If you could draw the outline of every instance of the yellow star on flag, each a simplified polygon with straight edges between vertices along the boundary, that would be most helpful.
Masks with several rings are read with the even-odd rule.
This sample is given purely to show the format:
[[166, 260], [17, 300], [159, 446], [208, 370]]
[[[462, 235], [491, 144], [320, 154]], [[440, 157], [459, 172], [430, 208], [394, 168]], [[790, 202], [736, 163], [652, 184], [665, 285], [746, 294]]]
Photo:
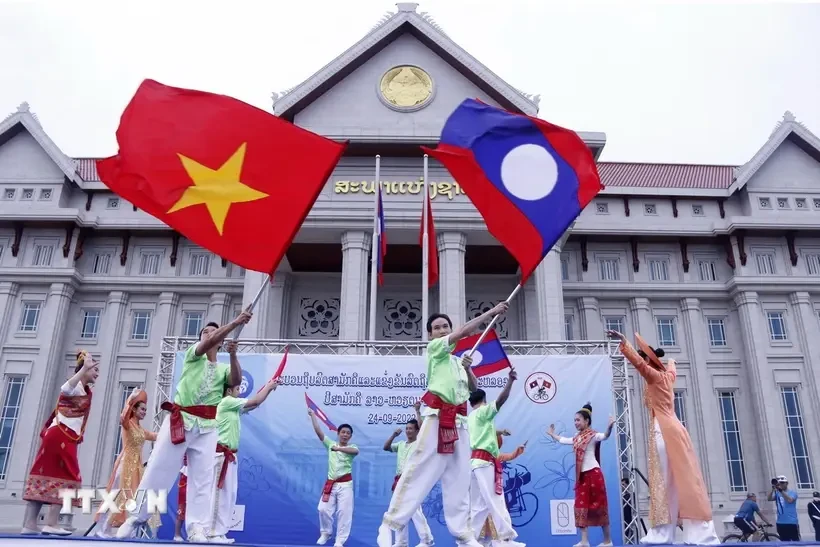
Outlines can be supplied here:
[[226, 218], [230, 209], [233, 204], [255, 201], [269, 196], [242, 183], [240, 179], [247, 143], [243, 143], [223, 165], [215, 170], [203, 165], [196, 161], [181, 154], [177, 154], [194, 184], [186, 189], [178, 201], [168, 210], [169, 214], [191, 206], [203, 204], [207, 207], [209, 213], [219, 234], [222, 235]]

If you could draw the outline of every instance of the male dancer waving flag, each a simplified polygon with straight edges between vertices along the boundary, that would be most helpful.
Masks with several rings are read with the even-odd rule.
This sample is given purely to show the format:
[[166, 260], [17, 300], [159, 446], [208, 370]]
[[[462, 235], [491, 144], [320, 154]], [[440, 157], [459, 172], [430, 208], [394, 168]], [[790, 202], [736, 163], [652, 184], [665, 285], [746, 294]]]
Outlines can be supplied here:
[[477, 381], [471, 369], [472, 359], [466, 355], [460, 360], [452, 355], [456, 342], [469, 335], [492, 316], [505, 313], [509, 307], [506, 303], [500, 303], [487, 312], [454, 330], [449, 316], [439, 313], [431, 315], [427, 322], [427, 331], [431, 340], [426, 348], [428, 390], [422, 399], [427, 408], [422, 412], [425, 418], [417, 441], [418, 447], [407, 459], [378, 534], [378, 547], [391, 547], [391, 530], [402, 531], [437, 481], [441, 480], [444, 514], [447, 527], [459, 546], [479, 547], [469, 523], [470, 456], [471, 452], [466, 416], [469, 393], [477, 388]]

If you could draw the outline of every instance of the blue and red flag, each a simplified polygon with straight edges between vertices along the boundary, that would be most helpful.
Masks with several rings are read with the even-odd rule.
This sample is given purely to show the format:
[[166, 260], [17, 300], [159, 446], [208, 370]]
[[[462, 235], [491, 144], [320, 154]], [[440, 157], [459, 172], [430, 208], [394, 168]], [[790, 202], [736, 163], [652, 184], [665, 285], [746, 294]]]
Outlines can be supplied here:
[[594, 159], [588, 147], [575, 132], [554, 125], [540, 119], [511, 113], [469, 98], [460, 104], [445, 123], [437, 149], [422, 148], [446, 167], [483, 217], [490, 233], [504, 245], [520, 264], [522, 285], [590, 201], [603, 189]]
[[311, 409], [316, 417], [327, 426], [330, 431], [337, 431], [337, 427], [332, 423], [322, 409], [316, 405], [309, 396], [305, 392], [305, 397], [306, 403], [309, 409]]
[[[476, 350], [472, 355], [473, 363], [471, 368], [476, 377], [480, 377], [488, 375], [510, 367], [511, 364], [494, 329], [491, 329]], [[471, 350], [482, 334], [480, 333], [464, 338], [458, 341], [452, 355], [459, 357]]]
[[377, 180], [377, 197], [376, 224], [375, 235], [376, 241], [373, 242], [373, 246], [374, 252], [378, 252], [376, 265], [377, 269], [379, 286], [383, 286], [383, 275], [384, 259], [387, 252], [387, 243], [385, 231], [385, 223], [382, 196], [381, 185]]

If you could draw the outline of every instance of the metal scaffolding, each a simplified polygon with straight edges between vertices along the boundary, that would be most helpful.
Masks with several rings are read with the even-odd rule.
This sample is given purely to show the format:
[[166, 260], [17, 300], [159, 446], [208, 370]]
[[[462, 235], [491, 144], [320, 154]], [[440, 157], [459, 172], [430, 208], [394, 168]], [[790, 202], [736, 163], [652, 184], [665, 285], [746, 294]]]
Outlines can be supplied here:
[[[636, 486], [633, 480], [633, 442], [628, 370], [623, 356], [618, 350], [618, 343], [613, 340], [601, 341], [538, 342], [534, 341], [503, 341], [504, 349], [511, 356], [548, 355], [607, 355], [612, 363], [612, 387], [616, 411], [617, 448], [620, 477], [627, 478], [629, 482], [625, 489], [631, 494], [625, 499], [623, 485], [618, 482], [622, 500], [629, 499], [632, 506], [632, 517], [629, 522], [623, 522], [624, 542], [630, 544], [637, 543], [639, 535], [638, 527], [640, 518], [638, 509]], [[393, 341], [286, 340], [247, 339], [238, 341], [238, 353], [283, 353], [287, 346], [291, 354], [358, 355], [416, 355], [421, 356], [426, 346], [423, 342]], [[193, 338], [167, 337], [163, 338], [157, 371], [155, 392], [152, 400], [157, 402], [153, 425], [155, 430], [159, 429], [166, 413], [159, 408], [161, 404], [170, 399], [177, 354], [199, 340]]]

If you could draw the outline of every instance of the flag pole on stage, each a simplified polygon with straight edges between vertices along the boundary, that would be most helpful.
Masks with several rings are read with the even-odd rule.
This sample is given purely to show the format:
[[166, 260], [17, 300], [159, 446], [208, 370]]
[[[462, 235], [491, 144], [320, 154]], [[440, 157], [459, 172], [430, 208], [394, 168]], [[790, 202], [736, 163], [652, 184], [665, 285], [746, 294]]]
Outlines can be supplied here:
[[[489, 332], [493, 327], [497, 321], [500, 315], [495, 315], [487, 326], [484, 330], [481, 335], [467, 355], [471, 357], [486, 337]], [[518, 284], [514, 289], [505, 302], [509, 304], [513, 298], [517, 295], [521, 288], [521, 284]]]
[[379, 216], [380, 176], [380, 155], [376, 155], [375, 177], [374, 190], [374, 206], [373, 233], [371, 245], [371, 265], [370, 288], [369, 338], [370, 341], [375, 341], [376, 337], [377, 290], [378, 280], [378, 258], [380, 249], [382, 233], [380, 235]]
[[[429, 156], [425, 154], [423, 160], [422, 210], [423, 208], [422, 223], [423, 228], [422, 243], [422, 323], [426, 322], [429, 315], [429, 257], [428, 208], [429, 191], [428, 190], [428, 170]], [[426, 327], [422, 327], [422, 342], [428, 342], [428, 335]]]
[[[272, 281], [272, 275], [268, 274], [265, 279], [263, 283], [257, 292], [255, 296], [250, 305], [245, 308], [245, 311], [252, 312], [260, 299], [263, 293], [266, 288]], [[241, 333], [245, 325], [241, 324], [234, 332], [233, 340], [238, 340]]]

